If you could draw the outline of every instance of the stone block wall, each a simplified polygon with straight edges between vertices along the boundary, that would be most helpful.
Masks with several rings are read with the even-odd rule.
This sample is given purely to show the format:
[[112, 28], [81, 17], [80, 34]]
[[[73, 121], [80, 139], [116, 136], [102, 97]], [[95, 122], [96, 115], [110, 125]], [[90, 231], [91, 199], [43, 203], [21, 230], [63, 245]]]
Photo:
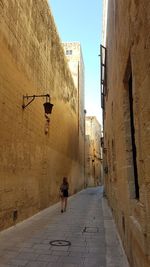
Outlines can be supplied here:
[[[26, 218], [47, 207], [53, 203], [59, 201], [58, 194], [59, 187], [61, 180], [64, 175], [68, 177], [70, 185], [70, 195], [83, 187], [84, 179], [80, 174], [80, 170], [84, 168], [79, 164], [78, 155], [78, 142], [77, 91], [75, 87], [67, 64], [54, 21], [46, 0], [0, 0], [0, 7], [0, 226], [1, 230], [10, 226]], [[46, 98], [37, 98], [26, 108], [22, 110], [23, 96], [28, 95], [50, 94], [51, 101], [54, 105], [52, 113], [49, 117], [50, 123], [46, 118], [44, 113], [43, 104]]]
[[101, 159], [101, 141], [100, 143], [102, 133], [101, 130], [101, 126], [96, 117], [94, 116], [86, 116], [86, 161], [85, 159], [86, 165], [86, 178], [88, 186], [97, 186], [101, 184], [102, 184], [102, 174], [101, 170], [102, 166]]
[[[104, 159], [106, 167], [108, 167], [108, 172], [105, 172], [105, 190], [114, 214], [116, 221], [131, 267], [146, 267], [150, 266], [150, 171], [150, 137], [149, 133], [150, 127], [150, 95], [149, 91], [150, 81], [150, 22], [149, 18], [150, 4], [149, 0], [143, 1], [119, 1], [109, 1], [108, 8], [107, 39], [107, 69], [106, 73], [107, 77], [107, 87], [105, 99], [104, 122]], [[138, 187], [135, 180], [134, 159], [137, 166], [137, 173]], [[132, 136], [134, 140], [136, 149], [136, 156], [132, 154], [134, 150]], [[132, 100], [129, 93], [132, 86]], [[131, 111], [131, 105], [134, 110]]]

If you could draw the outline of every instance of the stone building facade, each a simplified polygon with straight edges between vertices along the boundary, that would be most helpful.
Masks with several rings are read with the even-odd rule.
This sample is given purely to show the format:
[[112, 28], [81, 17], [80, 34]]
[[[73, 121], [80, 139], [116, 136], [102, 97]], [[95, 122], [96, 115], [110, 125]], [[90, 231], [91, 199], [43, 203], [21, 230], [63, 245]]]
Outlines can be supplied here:
[[[68, 176], [70, 187], [70, 195], [82, 188], [84, 184], [83, 167], [79, 159], [79, 133], [81, 131], [78, 127], [78, 92], [71, 75], [53, 18], [46, 0], [27, 1], [11, 0], [2, 0], [0, 3], [0, 118], [0, 223], [0, 230], [6, 228], [20, 221], [25, 219], [55, 202], [59, 201], [58, 194], [60, 182], [63, 176]], [[23, 95], [41, 95], [50, 93], [51, 101], [54, 105], [51, 116], [44, 114], [43, 104], [46, 98], [36, 98], [29, 106], [24, 109], [22, 108], [23, 100]], [[25, 99], [27, 104], [30, 99]]]
[[149, 17], [150, 9], [150, 3], [148, 0], [142, 1], [129, 1], [131, 0], [122, 1], [118, 0], [108, 1], [108, 11], [107, 30], [106, 49], [102, 47], [102, 53], [101, 57], [104, 64], [101, 65], [102, 75], [102, 101], [104, 125], [104, 144], [103, 148], [104, 156], [105, 186], [106, 194], [112, 209], [121, 238], [131, 267], [150, 267], [150, 87], [150, 21]]
[[102, 182], [102, 160], [101, 141], [101, 136], [102, 136], [101, 132], [101, 128], [100, 124], [96, 118], [95, 116], [86, 116], [86, 127], [85, 125], [86, 131], [86, 142], [85, 151], [86, 159], [85, 157], [86, 175], [86, 184], [89, 186], [96, 186], [101, 184]]
[[78, 118], [78, 124], [79, 144], [79, 159], [82, 166], [82, 175], [85, 176], [85, 163], [84, 165], [85, 159], [85, 119], [84, 100], [84, 63], [81, 45], [79, 42], [64, 42], [66, 43], [62, 43], [67, 60], [69, 68], [71, 72], [75, 86], [77, 90], [77, 96], [78, 102], [77, 106]]

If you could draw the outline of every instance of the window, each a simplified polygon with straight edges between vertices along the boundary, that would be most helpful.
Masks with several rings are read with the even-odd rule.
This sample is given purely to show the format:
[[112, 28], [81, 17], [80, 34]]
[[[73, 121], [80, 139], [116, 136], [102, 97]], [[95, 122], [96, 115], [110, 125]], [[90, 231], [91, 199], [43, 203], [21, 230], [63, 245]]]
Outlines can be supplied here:
[[133, 96], [132, 79], [132, 72], [131, 72], [128, 82], [129, 98], [130, 115], [130, 119], [131, 133], [132, 150], [133, 160], [134, 175], [135, 189], [135, 195], [138, 200], [139, 198], [139, 186], [138, 177], [137, 160], [137, 150], [135, 140], [135, 130], [134, 119], [133, 102]]
[[136, 144], [135, 119], [134, 109], [134, 105], [133, 84], [132, 69], [131, 62], [131, 58], [129, 57], [126, 70], [125, 75], [124, 81], [126, 90], [124, 92], [124, 97], [123, 106], [124, 112], [125, 132], [126, 148], [126, 152], [128, 171], [128, 177], [130, 196], [134, 198], [139, 199], [139, 181], [138, 168], [137, 153], [138, 153]]
[[72, 50], [66, 50], [66, 55], [72, 55]]

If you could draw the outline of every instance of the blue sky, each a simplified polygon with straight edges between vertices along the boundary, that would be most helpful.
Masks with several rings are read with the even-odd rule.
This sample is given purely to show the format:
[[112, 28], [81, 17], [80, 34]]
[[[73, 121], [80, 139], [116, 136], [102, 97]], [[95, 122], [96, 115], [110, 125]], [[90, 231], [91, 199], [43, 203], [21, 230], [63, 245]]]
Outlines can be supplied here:
[[99, 52], [99, 48], [102, 38], [102, 0], [76, 0], [72, 1], [68, 0], [48, 0], [52, 13], [54, 17], [58, 32], [60, 36], [62, 42], [68, 42], [77, 41], [81, 43], [85, 68], [85, 108], [87, 111], [87, 115], [95, 115], [101, 124], [102, 120], [101, 116], [100, 93], [100, 75]]

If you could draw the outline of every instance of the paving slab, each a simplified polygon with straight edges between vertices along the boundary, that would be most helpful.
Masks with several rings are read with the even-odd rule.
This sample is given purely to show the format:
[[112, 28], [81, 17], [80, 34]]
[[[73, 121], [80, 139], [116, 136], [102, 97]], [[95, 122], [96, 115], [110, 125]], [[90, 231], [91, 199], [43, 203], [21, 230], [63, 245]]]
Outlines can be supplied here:
[[97, 187], [95, 188], [89, 188], [84, 190], [69, 198], [67, 212], [63, 213], [60, 212], [60, 202], [52, 206], [24, 221], [4, 231], [0, 232], [0, 267], [17, 267], [21, 266], [30, 267], [89, 267], [129, 267], [127, 259], [124, 252], [113, 220], [112, 215], [105, 198], [103, 198], [103, 187]]

